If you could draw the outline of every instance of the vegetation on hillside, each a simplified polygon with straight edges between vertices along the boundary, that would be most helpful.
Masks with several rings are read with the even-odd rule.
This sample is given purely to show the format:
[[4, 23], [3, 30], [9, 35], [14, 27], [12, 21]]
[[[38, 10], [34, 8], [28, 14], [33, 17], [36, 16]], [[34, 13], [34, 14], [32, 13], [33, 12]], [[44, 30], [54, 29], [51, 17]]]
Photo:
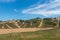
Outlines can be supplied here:
[[[55, 27], [59, 27], [60, 26], [60, 18], [44, 18], [44, 19], [41, 19], [41, 18], [34, 18], [34, 19], [30, 19], [30, 20], [8, 20], [8, 21], [0, 21], [0, 28], [40, 28], [40, 25], [41, 27], [46, 28], [46, 27], [54, 27], [55, 28]], [[7, 26], [7, 25], [9, 25]], [[8, 27], [8, 26], [10, 26]], [[58, 20], [59, 19], [59, 20]], [[43, 22], [42, 22], [43, 21]]]

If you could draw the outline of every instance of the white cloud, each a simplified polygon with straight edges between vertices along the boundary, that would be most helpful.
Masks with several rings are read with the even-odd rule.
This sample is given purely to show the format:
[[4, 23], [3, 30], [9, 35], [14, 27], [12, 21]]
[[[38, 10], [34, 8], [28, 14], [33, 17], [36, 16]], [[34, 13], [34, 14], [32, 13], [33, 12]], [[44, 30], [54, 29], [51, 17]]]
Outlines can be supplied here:
[[0, 0], [0, 2], [15, 2], [17, 0]]
[[12, 9], [15, 11], [17, 11], [17, 9]]
[[15, 9], [12, 10], [15, 12], [19, 12], [19, 10]]
[[[50, 3], [47, 4], [46, 2], [45, 4], [40, 4], [39, 5], [32, 8], [25, 9], [22, 11], [22, 13], [26, 13], [26, 14], [40, 14], [44, 16], [51, 16], [52, 15], [60, 14], [60, 0], [54, 0], [54, 1], [50, 0]], [[50, 9], [52, 9], [50, 10]], [[58, 7], [59, 7], [59, 8]], [[58, 9], [57, 8], [58, 8]]]

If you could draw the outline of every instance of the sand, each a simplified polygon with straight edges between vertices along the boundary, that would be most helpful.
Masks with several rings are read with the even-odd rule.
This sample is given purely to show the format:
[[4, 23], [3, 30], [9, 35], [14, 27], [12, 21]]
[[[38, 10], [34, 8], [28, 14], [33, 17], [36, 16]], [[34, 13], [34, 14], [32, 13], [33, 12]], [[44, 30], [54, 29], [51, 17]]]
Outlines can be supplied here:
[[40, 30], [45, 30], [52, 29], [54, 28], [21, 28], [17, 29], [0, 29], [0, 34], [5, 34], [17, 32], [32, 32]]

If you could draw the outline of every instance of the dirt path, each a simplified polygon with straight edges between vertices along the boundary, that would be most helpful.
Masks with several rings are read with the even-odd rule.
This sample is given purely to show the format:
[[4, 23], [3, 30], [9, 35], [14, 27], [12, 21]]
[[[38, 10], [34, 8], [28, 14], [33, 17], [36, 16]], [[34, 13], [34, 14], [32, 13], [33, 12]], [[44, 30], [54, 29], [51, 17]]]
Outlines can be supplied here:
[[19, 28], [21, 27], [16, 23], [18, 22], [13, 21], [14, 24]]
[[40, 30], [45, 30], [52, 29], [54, 28], [21, 28], [17, 29], [0, 29], [0, 34], [4, 34], [17, 32], [32, 32]]
[[43, 24], [43, 19], [42, 19], [38, 27], [40, 28]]
[[12, 28], [10, 26], [6, 24], [6, 26], [10, 29]]

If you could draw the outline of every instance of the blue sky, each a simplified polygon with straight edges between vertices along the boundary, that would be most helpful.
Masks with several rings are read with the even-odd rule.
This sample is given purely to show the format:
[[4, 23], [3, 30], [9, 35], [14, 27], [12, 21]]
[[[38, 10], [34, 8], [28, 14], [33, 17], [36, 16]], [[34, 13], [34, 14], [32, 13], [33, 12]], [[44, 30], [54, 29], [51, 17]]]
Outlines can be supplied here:
[[42, 18], [47, 17], [55, 17], [60, 16], [60, 1], [58, 0], [0, 0], [0, 20], [6, 20], [19, 19], [26, 19], [24, 20], [29, 19], [38, 17]]

